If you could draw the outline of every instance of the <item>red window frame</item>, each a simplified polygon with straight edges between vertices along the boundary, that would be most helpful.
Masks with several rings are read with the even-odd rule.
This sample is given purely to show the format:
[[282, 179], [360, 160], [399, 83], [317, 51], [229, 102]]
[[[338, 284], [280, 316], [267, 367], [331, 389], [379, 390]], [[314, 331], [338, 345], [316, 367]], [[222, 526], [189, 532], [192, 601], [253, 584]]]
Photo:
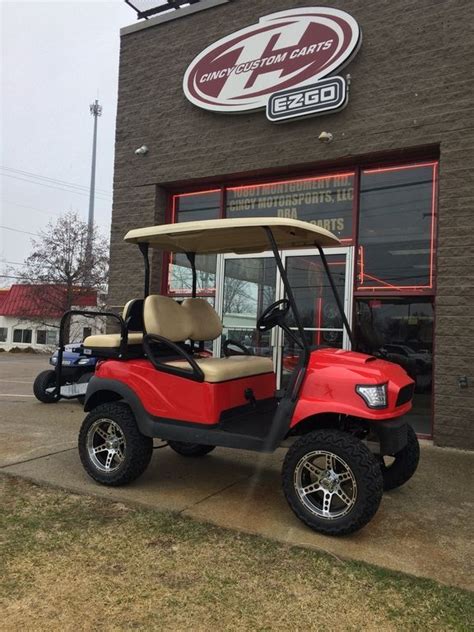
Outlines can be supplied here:
[[[290, 183], [304, 181], [322, 179], [331, 177], [354, 175], [352, 237], [341, 240], [342, 245], [354, 245], [359, 251], [358, 236], [358, 230], [360, 211], [360, 181], [362, 172], [378, 172], [399, 170], [417, 167], [432, 166], [433, 170], [431, 235], [430, 248], [430, 286], [396, 286], [388, 284], [384, 287], [358, 287], [356, 283], [358, 271], [358, 257], [355, 263], [353, 284], [354, 290], [354, 297], [387, 297], [392, 296], [435, 295], [435, 261], [437, 241], [437, 202], [438, 194], [439, 162], [437, 158], [431, 160], [413, 160], [409, 162], [401, 161], [393, 162], [363, 163], [343, 169], [321, 170], [316, 173], [311, 172], [290, 178], [286, 177], [251, 178], [236, 180], [235, 184], [221, 183], [214, 186], [204, 185], [185, 188], [180, 191], [170, 191], [168, 198], [168, 204], [166, 214], [166, 221], [173, 224], [176, 220], [176, 199], [181, 197], [209, 193], [220, 192], [219, 218], [225, 218], [226, 200], [226, 191], [230, 189], [234, 190], [254, 186]], [[185, 295], [187, 293], [174, 290], [168, 288], [170, 255], [164, 254], [163, 264], [162, 287], [163, 293], [173, 296]], [[199, 296], [215, 296], [215, 288], [199, 292]]]

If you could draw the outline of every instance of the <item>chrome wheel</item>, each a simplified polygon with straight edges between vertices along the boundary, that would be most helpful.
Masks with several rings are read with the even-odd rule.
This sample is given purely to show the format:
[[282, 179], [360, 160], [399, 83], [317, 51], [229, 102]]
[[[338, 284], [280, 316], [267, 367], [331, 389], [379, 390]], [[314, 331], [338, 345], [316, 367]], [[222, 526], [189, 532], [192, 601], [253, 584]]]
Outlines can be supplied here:
[[333, 453], [321, 449], [306, 453], [299, 461], [294, 471], [294, 485], [296, 493], [299, 499], [308, 510], [317, 516], [330, 521], [348, 514], [356, 503], [357, 495], [357, 485], [355, 477], [349, 465], [340, 457]]
[[119, 425], [115, 421], [108, 419], [102, 418], [96, 420], [91, 426], [88, 431], [86, 440], [87, 452], [90, 460], [95, 467], [102, 472], [111, 473], [116, 471], [124, 461], [126, 445], [125, 437]]

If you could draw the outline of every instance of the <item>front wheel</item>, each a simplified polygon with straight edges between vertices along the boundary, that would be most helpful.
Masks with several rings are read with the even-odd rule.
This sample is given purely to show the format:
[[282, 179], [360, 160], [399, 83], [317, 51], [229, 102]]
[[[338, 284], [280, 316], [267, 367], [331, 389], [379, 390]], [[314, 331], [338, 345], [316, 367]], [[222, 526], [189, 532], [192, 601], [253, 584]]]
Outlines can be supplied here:
[[84, 468], [90, 477], [103, 485], [116, 486], [127, 484], [139, 477], [145, 470], [150, 462], [153, 451], [153, 439], [140, 433], [133, 415], [129, 407], [124, 402], [111, 402], [100, 405], [87, 415], [80, 429], [78, 444], [79, 454]]
[[183, 456], [190, 457], [198, 457], [203, 456], [215, 449], [215, 446], [194, 443], [190, 443], [175, 441], [168, 441], [168, 444], [174, 451]]
[[33, 393], [38, 400], [43, 403], [56, 403], [58, 400], [52, 392], [56, 384], [56, 374], [54, 370], [44, 370], [36, 378], [33, 385]]
[[376, 513], [383, 495], [383, 482], [379, 463], [366, 446], [358, 439], [341, 431], [321, 429], [310, 433], [299, 438], [289, 449], [284, 461], [282, 473], [284, 493], [291, 508], [298, 518], [314, 530], [329, 535], [344, 535], [357, 531], [367, 524]]
[[418, 439], [415, 432], [411, 426], [407, 424], [407, 443], [404, 448], [392, 456], [380, 457], [380, 465], [383, 478], [384, 490], [386, 491], [400, 487], [408, 481], [414, 474], [418, 466], [420, 455], [420, 449]]

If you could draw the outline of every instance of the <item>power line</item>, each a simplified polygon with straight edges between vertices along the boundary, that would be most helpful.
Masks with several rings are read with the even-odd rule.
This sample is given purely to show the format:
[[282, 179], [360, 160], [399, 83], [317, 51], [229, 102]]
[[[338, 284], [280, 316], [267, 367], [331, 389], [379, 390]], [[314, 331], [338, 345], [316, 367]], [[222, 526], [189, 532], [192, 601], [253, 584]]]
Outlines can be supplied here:
[[14, 202], [10, 200], [5, 200], [6, 205], [7, 204], [11, 204], [22, 208], [25, 208], [38, 211], [46, 214], [51, 215], [61, 216], [63, 213], [56, 211], [49, 211], [45, 209], [40, 209], [40, 208], [27, 205], [20, 204], [16, 202]]
[[[84, 191], [71, 188], [68, 187], [66, 188], [43, 182], [39, 182], [29, 179], [6, 173], [0, 175], [33, 184], [66, 192], [89, 197], [89, 194]], [[100, 199], [104, 201], [110, 202], [112, 197], [106, 197], [101, 194], [97, 194]]]
[[15, 232], [26, 234], [38, 237], [40, 236], [36, 233], [33, 233], [28, 231], [20, 230], [22, 229], [17, 229], [12, 227], [1, 225], [0, 224], [0, 228], [8, 230]]
[[[42, 212], [48, 215], [53, 215], [59, 218], [62, 218], [66, 212], [48, 211], [44, 209], [40, 209], [36, 207], [21, 204], [14, 202], [10, 200], [5, 200], [5, 204], [12, 204], [19, 207], [25, 208]], [[110, 222], [104, 223], [97, 223], [97, 227], [101, 229], [106, 230], [106, 233], [110, 228]], [[107, 217], [106, 219], [101, 221], [107, 221]]]
[[[25, 176], [30, 176], [36, 179], [44, 180], [53, 183], [72, 187], [88, 191], [88, 187], [84, 185], [80, 185], [75, 183], [45, 176], [31, 172], [26, 171], [7, 167], [0, 165], [0, 169], [18, 174]], [[106, 195], [111, 195], [111, 190], [99, 189], [96, 190]]]

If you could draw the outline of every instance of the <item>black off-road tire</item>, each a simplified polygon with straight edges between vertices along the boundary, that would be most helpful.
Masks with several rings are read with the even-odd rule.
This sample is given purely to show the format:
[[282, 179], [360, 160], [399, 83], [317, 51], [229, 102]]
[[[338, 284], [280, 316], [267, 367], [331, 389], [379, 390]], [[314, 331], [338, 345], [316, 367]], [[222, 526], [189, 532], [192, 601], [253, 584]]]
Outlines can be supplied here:
[[[367, 447], [358, 439], [347, 433], [337, 430], [321, 429], [302, 436], [289, 448], [283, 464], [282, 473], [283, 490], [290, 507], [299, 519], [312, 529], [324, 534], [338, 536], [352, 533], [362, 528], [373, 518], [379, 507], [383, 494], [383, 481], [380, 466], [377, 460]], [[304, 455], [315, 450], [323, 450], [334, 454], [344, 460], [351, 470], [357, 485], [357, 495], [353, 507], [343, 516], [331, 519], [316, 515], [305, 506], [296, 492], [294, 479], [297, 465]]]
[[[122, 402], [111, 402], [102, 404], [88, 414], [83, 423], [80, 430], [78, 442], [79, 455], [83, 466], [89, 476], [99, 483], [109, 486], [119, 486], [128, 484], [139, 477], [146, 469], [151, 459], [153, 452], [153, 439], [140, 433], [133, 414], [128, 405]], [[89, 429], [94, 422], [100, 418], [113, 420], [119, 427], [125, 438], [126, 443], [124, 453], [124, 460], [118, 469], [109, 473], [99, 470], [90, 459], [87, 448], [87, 436]]]
[[413, 476], [417, 469], [420, 456], [420, 449], [418, 439], [415, 432], [409, 424], [407, 426], [407, 443], [405, 447], [393, 456], [394, 460], [391, 464], [386, 464], [382, 457], [380, 460], [380, 465], [383, 478], [384, 490], [388, 491], [399, 487], [406, 483]]
[[187, 457], [199, 457], [204, 456], [214, 450], [216, 446], [200, 444], [180, 442], [178, 441], [168, 441], [168, 445], [176, 452], [181, 455]]
[[35, 396], [40, 402], [45, 403], [55, 403], [59, 400], [49, 393], [46, 392], [46, 389], [49, 388], [54, 387], [56, 383], [56, 375], [54, 370], [45, 370], [38, 375], [35, 380], [33, 386], [33, 392]]

